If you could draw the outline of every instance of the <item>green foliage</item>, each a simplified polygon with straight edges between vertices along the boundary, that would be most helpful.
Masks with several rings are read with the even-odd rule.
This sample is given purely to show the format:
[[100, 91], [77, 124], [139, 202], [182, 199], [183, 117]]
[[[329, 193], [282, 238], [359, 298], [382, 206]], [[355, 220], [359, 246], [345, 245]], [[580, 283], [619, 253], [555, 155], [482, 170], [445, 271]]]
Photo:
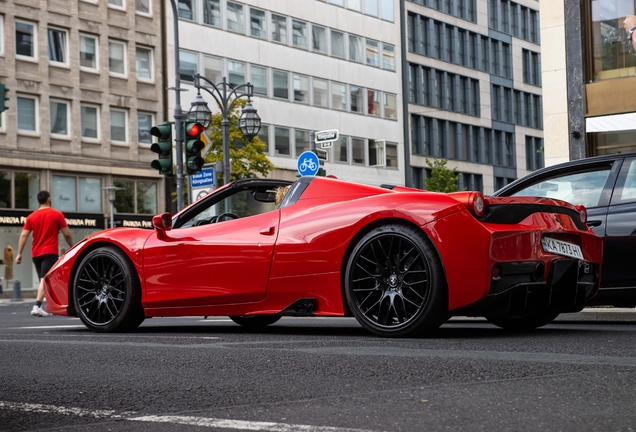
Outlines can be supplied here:
[[[256, 136], [250, 143], [245, 139], [238, 127], [238, 119], [246, 103], [246, 100], [238, 100], [229, 116], [230, 126], [229, 132], [231, 168], [231, 180], [254, 177], [259, 175], [264, 177], [276, 167], [270, 161], [265, 153], [266, 149], [266, 145]], [[223, 160], [222, 129], [222, 113], [217, 113], [213, 115], [211, 123], [207, 130], [207, 132], [212, 141], [212, 146], [205, 159], [205, 163], [211, 163]], [[222, 178], [223, 174], [221, 171], [217, 178]]]
[[430, 178], [425, 179], [425, 189], [430, 191], [447, 193], [458, 191], [458, 182], [460, 174], [456, 172], [456, 168], [450, 169], [445, 165], [449, 162], [445, 159], [435, 159], [431, 162], [427, 157], [426, 162], [431, 168], [431, 174]]

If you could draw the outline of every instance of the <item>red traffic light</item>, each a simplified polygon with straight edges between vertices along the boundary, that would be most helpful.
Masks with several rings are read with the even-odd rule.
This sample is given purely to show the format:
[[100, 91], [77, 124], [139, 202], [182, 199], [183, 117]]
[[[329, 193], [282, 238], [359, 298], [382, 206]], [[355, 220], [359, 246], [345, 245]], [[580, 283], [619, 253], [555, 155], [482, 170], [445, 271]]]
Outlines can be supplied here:
[[191, 137], [196, 137], [202, 133], [204, 130], [204, 126], [199, 123], [190, 123], [186, 125], [186, 133]]

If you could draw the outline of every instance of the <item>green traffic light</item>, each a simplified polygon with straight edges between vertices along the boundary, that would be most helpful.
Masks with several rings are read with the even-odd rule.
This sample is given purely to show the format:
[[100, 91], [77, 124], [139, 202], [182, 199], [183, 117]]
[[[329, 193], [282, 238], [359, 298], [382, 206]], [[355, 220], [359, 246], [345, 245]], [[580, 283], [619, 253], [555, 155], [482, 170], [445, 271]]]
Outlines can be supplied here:
[[151, 161], [151, 168], [158, 170], [160, 174], [171, 176], [173, 175], [172, 138], [172, 123], [166, 122], [160, 125], [153, 126], [150, 131], [151, 135], [157, 137], [158, 142], [152, 144], [150, 148], [151, 151], [158, 154], [158, 159]]
[[7, 95], [9, 88], [4, 84], [0, 83], [0, 114], [9, 108], [6, 104], [6, 101], [9, 101], [10, 99]]

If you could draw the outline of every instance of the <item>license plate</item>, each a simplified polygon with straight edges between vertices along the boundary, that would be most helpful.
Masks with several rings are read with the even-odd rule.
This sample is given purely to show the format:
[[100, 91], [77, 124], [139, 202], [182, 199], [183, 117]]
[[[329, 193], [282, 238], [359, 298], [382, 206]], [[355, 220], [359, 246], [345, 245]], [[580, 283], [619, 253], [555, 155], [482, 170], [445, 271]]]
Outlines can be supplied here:
[[542, 246], [544, 251], [560, 255], [566, 256], [583, 260], [584, 258], [581, 249], [578, 245], [563, 241], [547, 237], [542, 237], [541, 240]]

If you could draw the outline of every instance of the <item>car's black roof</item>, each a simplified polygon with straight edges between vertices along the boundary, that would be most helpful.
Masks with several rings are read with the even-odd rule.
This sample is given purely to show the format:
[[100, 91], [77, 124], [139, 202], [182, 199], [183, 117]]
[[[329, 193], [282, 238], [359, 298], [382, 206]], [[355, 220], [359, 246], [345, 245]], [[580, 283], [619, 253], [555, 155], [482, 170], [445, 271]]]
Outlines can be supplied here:
[[613, 162], [618, 159], [636, 157], [636, 153], [625, 153], [623, 154], [616, 154], [599, 156], [574, 160], [551, 166], [542, 168], [532, 172], [512, 182], [493, 193], [493, 196], [505, 196], [510, 191], [519, 188], [521, 184], [525, 185], [534, 183], [539, 181], [545, 177], [550, 177], [558, 173], [564, 172], [574, 172], [579, 169], [584, 170], [594, 165]]

